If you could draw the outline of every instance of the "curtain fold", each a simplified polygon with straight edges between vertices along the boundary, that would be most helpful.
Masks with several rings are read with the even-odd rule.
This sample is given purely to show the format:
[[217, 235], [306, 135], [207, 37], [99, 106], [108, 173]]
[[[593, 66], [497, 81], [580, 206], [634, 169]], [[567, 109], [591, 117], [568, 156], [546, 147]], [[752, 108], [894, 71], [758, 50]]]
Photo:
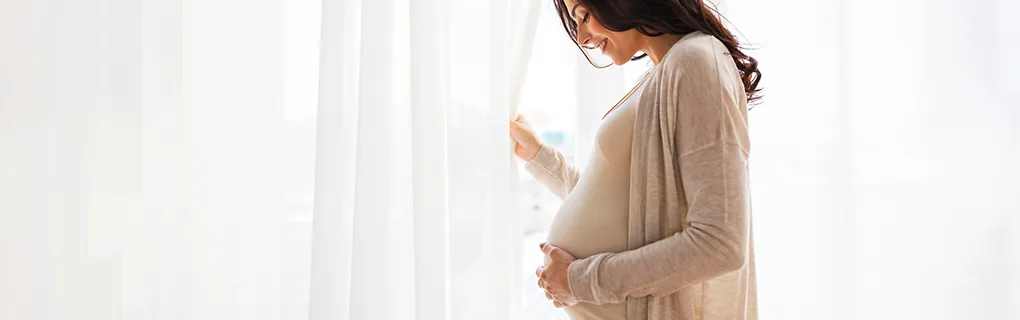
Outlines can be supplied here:
[[450, 319], [449, 227], [447, 141], [446, 113], [449, 100], [448, 75], [448, 3], [444, 0], [410, 1], [410, 46], [417, 49], [411, 56], [411, 97], [412, 141], [413, 185], [415, 264], [415, 319]]
[[309, 302], [309, 319], [348, 319], [351, 312], [351, 276], [354, 227], [353, 223], [355, 179], [355, 151], [357, 146], [359, 83], [357, 79], [360, 68], [358, 62], [360, 46], [361, 1], [323, 1], [321, 5], [321, 23], [319, 71], [319, 87], [331, 89], [318, 91], [317, 129], [315, 161], [315, 188]]

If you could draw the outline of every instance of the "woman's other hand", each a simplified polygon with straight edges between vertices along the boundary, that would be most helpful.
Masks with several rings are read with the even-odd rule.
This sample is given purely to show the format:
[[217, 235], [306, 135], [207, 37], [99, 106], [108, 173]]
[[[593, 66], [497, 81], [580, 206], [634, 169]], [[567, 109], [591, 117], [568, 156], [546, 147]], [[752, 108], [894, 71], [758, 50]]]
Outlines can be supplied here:
[[518, 115], [515, 120], [510, 121], [510, 135], [515, 143], [515, 147], [514, 151], [517, 157], [525, 161], [530, 161], [537, 155], [542, 146], [542, 144], [534, 130], [523, 116]]
[[540, 266], [536, 271], [536, 276], [538, 276], [538, 285], [546, 291], [546, 297], [553, 301], [554, 306], [559, 307], [566, 307], [571, 306], [577, 303], [569, 287], [568, 274], [568, 266], [577, 259], [569, 253], [559, 248], [547, 243], [542, 243], [540, 247], [549, 262], [544, 266]]

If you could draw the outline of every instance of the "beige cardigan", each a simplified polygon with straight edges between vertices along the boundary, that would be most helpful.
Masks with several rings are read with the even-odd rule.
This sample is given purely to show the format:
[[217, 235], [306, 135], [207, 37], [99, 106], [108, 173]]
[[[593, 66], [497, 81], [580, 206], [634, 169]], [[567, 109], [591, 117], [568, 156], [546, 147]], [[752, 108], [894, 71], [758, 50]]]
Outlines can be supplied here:
[[[676, 319], [688, 320], [757, 319], [757, 312], [748, 179], [749, 143], [744, 89], [737, 70], [725, 47], [713, 37], [696, 31], [679, 40], [649, 73], [639, 102], [632, 143], [628, 233], [629, 251], [597, 254], [571, 263], [568, 273], [570, 289], [578, 301], [598, 304], [627, 302], [627, 320]], [[531, 161], [545, 170], [528, 170], [552, 190], [568, 190], [577, 180], [577, 171], [565, 163], [561, 155], [551, 156], [546, 153]]]

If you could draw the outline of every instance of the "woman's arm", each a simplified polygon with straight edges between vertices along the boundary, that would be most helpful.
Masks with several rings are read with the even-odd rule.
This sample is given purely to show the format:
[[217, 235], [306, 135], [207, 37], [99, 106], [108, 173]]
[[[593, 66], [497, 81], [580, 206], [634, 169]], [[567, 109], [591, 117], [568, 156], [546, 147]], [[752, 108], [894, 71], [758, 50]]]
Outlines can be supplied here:
[[554, 148], [547, 146], [542, 146], [534, 158], [526, 164], [525, 168], [530, 173], [553, 193], [561, 199], [565, 198], [575, 186], [579, 178], [580, 174], [579, 170], [568, 162], [566, 160], [563, 154]]
[[535, 131], [524, 117], [519, 115], [516, 119], [510, 121], [510, 135], [515, 143], [514, 152], [520, 159], [528, 161], [525, 168], [530, 173], [540, 182], [561, 199], [565, 198], [575, 186], [580, 176], [579, 171], [566, 160], [562, 153], [553, 148], [543, 144]]

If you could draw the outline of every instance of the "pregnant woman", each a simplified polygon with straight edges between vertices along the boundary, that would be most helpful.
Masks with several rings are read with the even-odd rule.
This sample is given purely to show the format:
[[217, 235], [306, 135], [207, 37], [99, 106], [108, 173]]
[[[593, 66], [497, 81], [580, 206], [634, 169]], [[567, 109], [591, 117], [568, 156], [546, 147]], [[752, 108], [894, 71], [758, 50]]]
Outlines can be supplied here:
[[717, 319], [757, 319], [748, 176], [749, 143], [746, 106], [759, 98], [757, 86], [761, 76], [755, 59], [743, 53], [733, 34], [723, 26], [716, 12], [700, 0], [553, 0], [566, 31], [596, 67], [604, 67], [591, 51], [599, 51], [618, 65], [647, 57], [654, 65], [627, 95], [607, 112], [598, 130], [591, 158], [583, 172], [571, 166], [560, 152], [542, 144], [522, 116], [511, 122], [511, 135], [516, 143], [515, 154], [527, 162], [527, 170], [564, 201], [549, 230], [548, 241], [539, 246], [546, 255], [545, 265], [537, 268], [538, 284], [556, 307], [563, 307], [574, 320]]

